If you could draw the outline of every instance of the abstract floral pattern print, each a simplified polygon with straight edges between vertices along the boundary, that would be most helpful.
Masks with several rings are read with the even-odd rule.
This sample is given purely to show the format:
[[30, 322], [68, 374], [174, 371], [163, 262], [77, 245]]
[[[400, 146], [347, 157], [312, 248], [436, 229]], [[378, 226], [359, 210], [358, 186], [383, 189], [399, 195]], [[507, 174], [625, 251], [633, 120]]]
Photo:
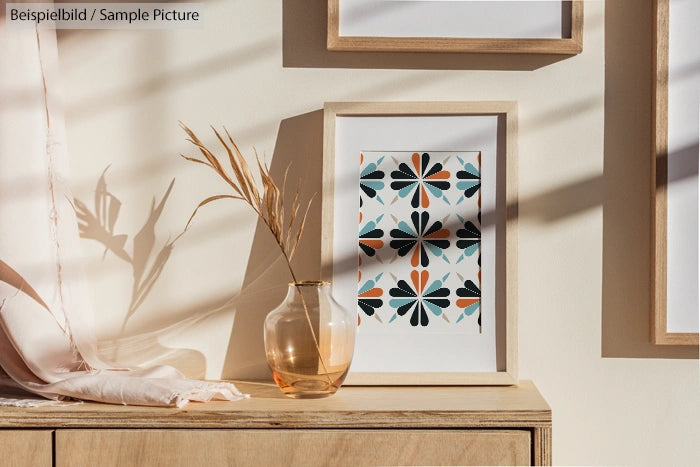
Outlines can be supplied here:
[[481, 298], [481, 292], [478, 286], [472, 280], [466, 280], [463, 287], [457, 289], [455, 294], [459, 297], [456, 301], [456, 306], [460, 308], [462, 311], [457, 320], [458, 323], [466, 316], [471, 316], [477, 309], [479, 311], [477, 323], [481, 328], [481, 314], [480, 310]]
[[394, 297], [389, 302], [390, 306], [396, 310], [390, 321], [394, 320], [399, 316], [403, 316], [410, 312], [410, 325], [415, 326], [427, 326], [429, 322], [428, 310], [435, 316], [440, 316], [444, 309], [448, 307], [450, 302], [448, 298], [450, 290], [442, 286], [447, 276], [440, 280], [436, 280], [426, 287], [429, 279], [429, 272], [425, 270], [419, 272], [414, 270], [410, 272], [411, 285], [404, 280], [398, 280], [397, 286], [390, 289], [390, 296]]
[[383, 240], [381, 239], [384, 233], [382, 229], [377, 228], [377, 225], [381, 220], [383, 216], [380, 215], [376, 220], [370, 221], [360, 228], [359, 235], [359, 246], [366, 256], [373, 257], [378, 249], [382, 248], [384, 244]]
[[[458, 215], [459, 220], [463, 223], [463, 228], [458, 229], [456, 233], [458, 238], [456, 243], [456, 247], [463, 251], [463, 256], [461, 256], [457, 262], [461, 261], [466, 257], [470, 257], [477, 252], [480, 252], [481, 236], [481, 231], [472, 221], [465, 221]], [[480, 253], [478, 263], [480, 265]]]
[[391, 175], [392, 181], [391, 188], [398, 191], [398, 195], [403, 198], [411, 196], [411, 207], [416, 208], [420, 207], [427, 208], [430, 206], [429, 192], [438, 199], [443, 198], [443, 191], [451, 187], [449, 182], [450, 172], [443, 170], [443, 166], [440, 162], [431, 164], [430, 156], [427, 152], [420, 155], [414, 152], [411, 157], [411, 166], [404, 162], [398, 163], [398, 170], [392, 170]]
[[443, 252], [450, 246], [450, 242], [449, 238], [450, 234], [449, 230], [442, 228], [442, 222], [438, 221], [433, 222], [428, 228], [430, 220], [430, 215], [427, 211], [421, 212], [415, 211], [411, 213], [412, 228], [406, 221], [400, 221], [397, 228], [391, 230], [391, 235], [392, 239], [390, 243], [391, 248], [396, 249], [399, 256], [406, 256], [409, 252], [413, 251], [411, 258], [411, 265], [415, 267], [419, 265], [423, 267], [427, 267], [430, 261], [426, 250], [431, 252], [436, 257], [441, 258], [447, 262], [449, 261]]
[[410, 328], [414, 332], [448, 332], [456, 327], [476, 333], [481, 331], [481, 252], [482, 230], [480, 211], [481, 187], [481, 153], [477, 151], [363, 151], [360, 157], [360, 220], [358, 244], [358, 320], [361, 329], [371, 329], [381, 333]]
[[[474, 196], [474, 194], [479, 192], [481, 184], [481, 177], [480, 170], [471, 163], [470, 162], [466, 162], [459, 157], [458, 159], [463, 168], [457, 172], [457, 181], [456, 185], [459, 190], [463, 190], [463, 196], [458, 200], [458, 204], [466, 198], [470, 198]], [[480, 166], [480, 159], [481, 155], [479, 153], [478, 162]]]
[[363, 194], [369, 198], [375, 198], [379, 203], [383, 204], [383, 200], [378, 194], [384, 187], [384, 172], [377, 169], [378, 165], [382, 162], [383, 158], [380, 158], [378, 161], [369, 163], [364, 166], [364, 155], [362, 153], [360, 159], [361, 170], [360, 175], [360, 187], [361, 191], [360, 202], [361, 207], [363, 204]]
[[363, 283], [362, 282], [361, 274], [360, 272], [359, 277], [360, 286], [358, 292], [358, 307], [368, 316], [372, 316], [375, 314], [375, 310], [383, 305], [383, 301], [381, 298], [383, 294], [383, 290], [375, 285], [377, 284], [383, 274], [379, 274], [378, 276]]

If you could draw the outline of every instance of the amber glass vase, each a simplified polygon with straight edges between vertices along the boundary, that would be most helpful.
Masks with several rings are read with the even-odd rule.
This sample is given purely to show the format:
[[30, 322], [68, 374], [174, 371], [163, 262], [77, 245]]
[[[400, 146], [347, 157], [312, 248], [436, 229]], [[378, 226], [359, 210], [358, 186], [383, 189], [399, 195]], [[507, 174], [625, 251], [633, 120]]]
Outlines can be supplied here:
[[285, 300], [267, 315], [264, 325], [264, 340], [267, 360], [276, 383], [287, 396], [294, 398], [320, 398], [330, 396], [337, 391], [345, 379], [353, 356], [356, 328], [356, 316], [336, 302], [331, 295], [330, 283], [320, 281], [304, 281], [290, 284]]

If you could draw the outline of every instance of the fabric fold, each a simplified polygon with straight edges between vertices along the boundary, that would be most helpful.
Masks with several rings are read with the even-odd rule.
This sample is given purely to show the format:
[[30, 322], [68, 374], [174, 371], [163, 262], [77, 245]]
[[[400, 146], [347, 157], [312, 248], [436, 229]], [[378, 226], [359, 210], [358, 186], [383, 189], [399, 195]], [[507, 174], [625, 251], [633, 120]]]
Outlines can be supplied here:
[[[0, 405], [33, 406], [69, 398], [118, 404], [181, 407], [190, 401], [238, 400], [246, 397], [232, 383], [189, 380], [176, 368], [163, 366], [146, 369], [123, 369], [98, 357], [93, 319], [87, 284], [81, 270], [78, 225], [68, 184], [68, 164], [63, 113], [58, 84], [58, 57], [55, 29], [9, 29], [3, 21], [0, 28], [0, 155]], [[45, 397], [43, 402], [34, 395]]]

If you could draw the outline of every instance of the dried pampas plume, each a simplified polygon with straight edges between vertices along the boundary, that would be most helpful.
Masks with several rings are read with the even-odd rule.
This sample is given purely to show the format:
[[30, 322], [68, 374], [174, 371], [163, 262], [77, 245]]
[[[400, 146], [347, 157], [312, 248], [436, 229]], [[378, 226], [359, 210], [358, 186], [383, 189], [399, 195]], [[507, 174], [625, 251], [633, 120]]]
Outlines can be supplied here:
[[285, 171], [281, 186], [278, 186], [270, 174], [269, 167], [261, 163], [256, 151], [255, 155], [262, 187], [261, 192], [248, 164], [233, 139], [224, 127], [224, 131], [228, 141], [212, 126], [212, 130], [227, 153], [231, 173], [223, 166], [219, 160], [184, 123], [178, 122], [188, 136], [188, 141], [198, 148], [204, 159], [200, 159], [181, 155], [186, 160], [207, 166], [216, 172], [233, 190], [235, 194], [216, 195], [205, 199], [196, 207], [187, 223], [185, 230], [187, 229], [200, 208], [218, 199], [233, 199], [245, 201], [266, 225], [278, 244], [301, 298], [306, 318], [321, 365], [330, 384], [333, 384], [320, 350], [318, 342], [303, 295], [299, 289], [298, 280], [291, 265], [291, 261], [300, 241], [308, 213], [315, 195], [307, 203], [300, 218], [301, 206], [299, 186], [297, 187], [290, 210], [285, 209], [284, 196], [289, 166]]
[[301, 238], [309, 210], [315, 195], [306, 204], [301, 216], [302, 208], [299, 186], [296, 191], [290, 208], [285, 208], [285, 192], [289, 166], [285, 171], [281, 185], [278, 185], [270, 174], [269, 167], [260, 161], [257, 152], [255, 153], [262, 190], [258, 185], [248, 164], [228, 131], [224, 128], [226, 139], [212, 126], [211, 128], [227, 154], [229, 167], [225, 168], [211, 150], [205, 146], [192, 130], [180, 121], [181, 128], [188, 134], [188, 141], [198, 149], [204, 158], [200, 159], [181, 155], [186, 160], [205, 165], [215, 171], [233, 190], [234, 194], [227, 194], [211, 196], [200, 202], [193, 212], [185, 228], [187, 229], [200, 208], [218, 199], [233, 199], [245, 201], [266, 225], [276, 241], [286, 261], [294, 282], [298, 282], [291, 265], [291, 263]]

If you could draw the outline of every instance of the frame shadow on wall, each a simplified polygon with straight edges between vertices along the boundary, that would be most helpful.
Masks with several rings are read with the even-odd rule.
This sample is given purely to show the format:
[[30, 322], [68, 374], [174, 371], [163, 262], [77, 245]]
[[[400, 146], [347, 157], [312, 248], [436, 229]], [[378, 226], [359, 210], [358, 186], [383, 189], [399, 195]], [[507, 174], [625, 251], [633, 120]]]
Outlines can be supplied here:
[[[639, 76], [651, 76], [651, 8], [641, 9], [631, 0], [606, 2], [605, 21], [606, 46], [604, 176], [582, 180], [520, 202], [522, 215], [533, 215], [542, 220], [553, 221], [602, 204], [603, 211], [602, 300], [601, 356], [605, 358], [662, 358], [689, 359], [698, 358], [698, 349], [694, 347], [651, 345], [649, 333], [650, 311], [650, 200], [651, 82]], [[467, 69], [533, 69], [553, 62], [537, 62], [543, 57], [521, 57], [515, 61], [502, 55], [473, 57], [460, 54], [403, 54], [328, 52], [325, 48], [325, 30], [325, 26], [326, 1], [284, 0], [284, 66], [307, 67]], [[280, 303], [286, 294], [288, 273], [266, 228], [259, 224], [256, 230], [241, 294], [236, 301], [237, 311], [223, 371], [224, 378], [259, 379], [261, 374], [269, 374], [264, 357], [262, 327], [266, 314]], [[323, 110], [318, 110], [282, 120], [280, 125], [271, 166], [272, 175], [280, 178], [290, 161], [290, 186], [301, 177], [303, 199], [317, 193], [294, 266], [300, 278], [317, 278], [320, 274], [321, 251], [321, 175], [323, 155]]]
[[348, 68], [371, 69], [421, 69], [444, 70], [534, 70], [569, 58], [574, 55], [550, 54], [499, 54], [461, 53], [356, 52], [327, 51], [327, 0], [283, 0], [283, 67], [302, 68]]
[[603, 211], [603, 266], [601, 355], [608, 358], [660, 358], [689, 359], [698, 358], [698, 348], [693, 346], [661, 346], [650, 344], [650, 315], [651, 199], [651, 130], [652, 85], [650, 77], [652, 72], [652, 6], [650, 1], [646, 8], [639, 8], [637, 0], [619, 0], [605, 3], [605, 90], [604, 194]]
[[[270, 374], [265, 359], [263, 336], [263, 325], [266, 315], [282, 302], [286, 294], [291, 277], [277, 246], [266, 226], [258, 221], [241, 290], [235, 300], [236, 314], [222, 374], [224, 378], [251, 380], [259, 380], [262, 374]], [[303, 207], [305, 202], [315, 195], [305, 226], [303, 235], [293, 260], [294, 272], [300, 280], [316, 280], [320, 278], [321, 268], [321, 196], [323, 149], [323, 109], [281, 120], [270, 168], [270, 172], [274, 179], [281, 180], [289, 166], [285, 205], [291, 204], [297, 185], [300, 185], [300, 197]]]

